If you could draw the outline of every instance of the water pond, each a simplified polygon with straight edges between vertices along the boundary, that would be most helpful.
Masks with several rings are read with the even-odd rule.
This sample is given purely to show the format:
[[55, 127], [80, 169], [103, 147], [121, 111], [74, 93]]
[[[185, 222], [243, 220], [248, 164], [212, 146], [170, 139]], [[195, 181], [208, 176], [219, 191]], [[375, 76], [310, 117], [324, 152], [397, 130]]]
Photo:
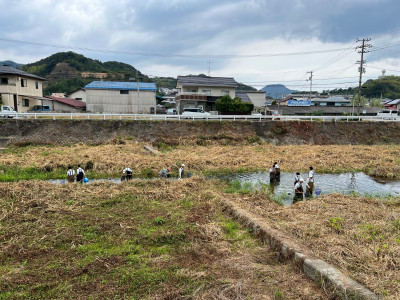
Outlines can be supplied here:
[[[343, 194], [349, 194], [356, 193], [362, 195], [377, 196], [400, 196], [400, 181], [393, 181], [371, 177], [361, 172], [355, 173], [327, 174], [315, 173], [315, 189], [320, 189], [322, 194], [338, 193]], [[291, 173], [281, 172], [280, 181], [275, 184], [271, 184], [275, 198], [281, 200], [284, 205], [288, 205], [292, 204], [294, 192], [293, 186], [295, 174]], [[252, 173], [248, 173], [225, 176], [221, 177], [232, 180], [238, 180], [242, 182], [249, 182], [255, 185], [261, 182], [261, 183], [270, 184], [269, 176], [269, 172], [256, 172]], [[307, 173], [301, 174], [301, 175], [305, 180], [307, 177]], [[318, 197], [314, 192], [313, 197]], [[304, 189], [305, 191], [305, 184], [303, 184]]]

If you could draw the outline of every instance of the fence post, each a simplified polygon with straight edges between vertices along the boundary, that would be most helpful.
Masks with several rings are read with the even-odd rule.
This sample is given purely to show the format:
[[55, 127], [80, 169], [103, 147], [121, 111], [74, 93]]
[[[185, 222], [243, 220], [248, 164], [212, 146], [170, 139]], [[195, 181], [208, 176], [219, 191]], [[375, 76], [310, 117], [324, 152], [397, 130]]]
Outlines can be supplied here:
[[53, 112], [53, 120], [55, 120], [55, 114]]
[[35, 112], [34, 117], [35, 121], [37, 118], [37, 114]]

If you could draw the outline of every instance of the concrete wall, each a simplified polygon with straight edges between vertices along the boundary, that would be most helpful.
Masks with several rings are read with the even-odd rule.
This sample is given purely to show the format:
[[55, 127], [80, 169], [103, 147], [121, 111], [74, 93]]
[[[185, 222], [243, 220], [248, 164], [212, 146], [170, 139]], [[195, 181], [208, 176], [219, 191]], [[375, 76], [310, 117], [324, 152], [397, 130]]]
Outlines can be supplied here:
[[[35, 105], [40, 105], [41, 101], [32, 97], [42, 97], [43, 93], [42, 84], [42, 80], [34, 79], [22, 76], [1, 75], [2, 78], [7, 77], [8, 79], [8, 84], [0, 84], [0, 93], [2, 97], [3, 104], [8, 105], [12, 107], [19, 112], [26, 112], [31, 109]], [[17, 98], [17, 106], [14, 105], [14, 94]], [[22, 86], [22, 80], [26, 80], [27, 86]], [[26, 102], [28, 102], [28, 106], [25, 106]], [[37, 82], [37, 88], [35, 87]], [[23, 101], [24, 99], [29, 101]]]
[[138, 103], [138, 92], [130, 89], [127, 94], [120, 94], [120, 90], [110, 90], [90, 89], [86, 89], [87, 102], [87, 111], [97, 113], [143, 113], [148, 114], [152, 112], [152, 107], [155, 111], [156, 103], [156, 91], [140, 91]]

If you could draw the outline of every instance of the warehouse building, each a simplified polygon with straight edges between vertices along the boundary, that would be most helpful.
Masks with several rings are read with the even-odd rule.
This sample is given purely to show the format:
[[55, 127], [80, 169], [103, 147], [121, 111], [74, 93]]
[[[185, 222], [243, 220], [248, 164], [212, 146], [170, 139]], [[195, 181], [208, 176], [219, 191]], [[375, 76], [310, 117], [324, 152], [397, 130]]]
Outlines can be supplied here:
[[86, 96], [86, 111], [94, 113], [123, 113], [121, 114], [132, 113], [151, 114], [155, 113], [156, 105], [156, 87], [154, 83], [136, 82], [122, 82], [100, 81], [95, 81], [85, 86]]

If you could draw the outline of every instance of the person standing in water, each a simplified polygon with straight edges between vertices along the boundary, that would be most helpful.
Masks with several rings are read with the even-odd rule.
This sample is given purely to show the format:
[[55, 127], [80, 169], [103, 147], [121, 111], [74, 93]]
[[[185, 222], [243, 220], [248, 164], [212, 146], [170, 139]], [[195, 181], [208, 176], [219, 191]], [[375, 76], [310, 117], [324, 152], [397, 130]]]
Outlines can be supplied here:
[[73, 183], [75, 180], [75, 172], [73, 168], [71, 167], [73, 166], [69, 166], [68, 168], [67, 175], [67, 181], [71, 183]]
[[303, 196], [304, 190], [302, 185], [304, 181], [303, 178], [300, 178], [298, 182], [295, 185], [294, 190], [295, 188], [295, 193], [293, 201], [293, 203], [295, 203], [303, 200]]
[[82, 169], [80, 165], [79, 164], [76, 172], [76, 181], [80, 183], [83, 183], [83, 181], [85, 174], [84, 170]]
[[125, 180], [131, 180], [132, 178], [132, 169], [129, 167], [125, 167], [123, 170], [123, 172], [122, 179]]

